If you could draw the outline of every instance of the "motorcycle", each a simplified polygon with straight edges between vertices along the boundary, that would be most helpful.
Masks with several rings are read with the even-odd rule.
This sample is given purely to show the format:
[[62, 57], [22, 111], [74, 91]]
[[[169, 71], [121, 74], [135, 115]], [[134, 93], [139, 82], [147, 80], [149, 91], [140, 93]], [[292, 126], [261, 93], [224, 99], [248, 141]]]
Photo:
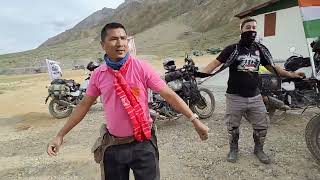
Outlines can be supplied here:
[[[54, 117], [58, 119], [69, 117], [72, 112], [74, 108], [78, 105], [83, 98], [87, 88], [90, 78], [91, 73], [89, 73], [89, 75], [84, 81], [81, 85], [73, 80], [60, 79], [56, 79], [51, 82], [49, 87], [48, 88], [48, 95], [45, 101], [46, 105], [50, 97], [52, 99], [51, 100], [48, 107], [49, 109], [49, 113]], [[91, 72], [99, 66], [98, 64], [91, 62], [87, 65], [87, 69]]]
[[[305, 138], [307, 146], [309, 150], [319, 165], [320, 163], [320, 116], [319, 114], [315, 116], [308, 122], [308, 123], [305, 130]], [[320, 61], [320, 39], [319, 37], [317, 41], [313, 41], [311, 45], [313, 52], [315, 52], [314, 59]], [[318, 69], [317, 67], [313, 68], [317, 70], [316, 71], [318, 74], [320, 70], [319, 69], [320, 65], [315, 62], [315, 66], [317, 66], [318, 65]], [[319, 90], [318, 92], [318, 97], [319, 95]]]
[[[289, 79], [287, 78], [279, 80], [279, 77], [275, 76], [265, 76], [265, 78], [262, 78], [262, 84], [263, 90], [267, 95], [272, 97], [277, 100], [279, 100], [289, 106], [293, 109], [303, 109], [302, 115], [308, 107], [316, 107], [320, 108], [320, 80], [319, 76], [320, 66], [320, 37], [318, 40], [311, 43], [312, 51], [314, 52], [313, 61], [309, 58], [304, 58], [301, 56], [293, 56], [288, 59], [284, 65], [286, 70], [291, 71], [295, 71], [303, 67], [311, 67], [313, 74], [310, 78], [300, 79]], [[308, 123], [305, 129], [305, 139], [307, 147], [319, 165], [320, 163], [320, 113], [311, 119]], [[294, 52], [294, 48], [290, 51]]]
[[[268, 97], [273, 103], [266, 104], [269, 113], [272, 114], [283, 104], [289, 107], [293, 110], [298, 109], [304, 109], [303, 113], [307, 108], [315, 106], [319, 106], [320, 101], [320, 97], [319, 93], [320, 87], [319, 80], [315, 77], [306, 78], [302, 79], [298, 78], [280, 78], [279, 76], [270, 74], [260, 74], [261, 82], [261, 88], [262, 94]], [[290, 71], [295, 71], [301, 68], [308, 67], [312, 67], [311, 60], [312, 59], [294, 55], [287, 59], [284, 65], [285, 70]], [[313, 48], [315, 53], [313, 58], [314, 62], [315, 70], [318, 72], [320, 69], [320, 49]], [[291, 53], [295, 51], [295, 48], [290, 48]]]
[[[211, 117], [214, 111], [215, 107], [215, 99], [213, 93], [209, 89], [202, 87], [198, 87], [200, 83], [197, 78], [205, 78], [211, 75], [199, 72], [193, 60], [187, 56], [185, 59], [185, 65], [181, 68], [177, 69], [175, 63], [174, 59], [167, 59], [163, 62], [163, 66], [166, 71], [164, 77], [163, 77], [169, 87], [184, 100], [191, 110], [199, 116], [199, 118], [207, 118]], [[182, 115], [176, 111], [161, 97], [159, 93], [155, 93], [149, 92], [149, 107], [151, 115], [161, 120], [172, 119], [176, 119]]]

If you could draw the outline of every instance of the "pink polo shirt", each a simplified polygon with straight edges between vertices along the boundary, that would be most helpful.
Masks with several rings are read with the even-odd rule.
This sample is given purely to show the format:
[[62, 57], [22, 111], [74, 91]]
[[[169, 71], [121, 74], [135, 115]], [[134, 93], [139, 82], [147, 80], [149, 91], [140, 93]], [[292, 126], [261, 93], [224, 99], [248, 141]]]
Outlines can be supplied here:
[[[114, 75], [109, 71], [112, 69], [105, 64], [103, 64], [92, 73], [88, 87], [85, 95], [96, 97], [101, 95], [103, 101], [104, 113], [108, 130], [112, 135], [120, 137], [132, 136], [133, 134], [132, 126], [128, 114], [124, 108], [120, 99], [116, 93], [113, 82], [114, 80]], [[133, 59], [124, 77], [131, 88], [133, 92], [140, 104], [144, 112], [146, 119], [148, 119], [151, 124], [153, 120], [150, 116], [148, 106], [148, 96], [147, 89], [150, 88], [153, 92], [158, 92], [167, 85], [165, 83], [150, 65], [146, 63], [131, 56], [128, 57]]]

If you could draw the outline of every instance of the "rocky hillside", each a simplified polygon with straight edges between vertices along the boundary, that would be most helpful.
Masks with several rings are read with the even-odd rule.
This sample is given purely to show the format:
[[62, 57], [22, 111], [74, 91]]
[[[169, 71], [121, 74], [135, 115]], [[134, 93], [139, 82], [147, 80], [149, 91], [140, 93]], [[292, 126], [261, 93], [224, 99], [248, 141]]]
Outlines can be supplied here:
[[194, 49], [201, 49], [214, 46], [221, 47], [238, 39], [238, 27], [239, 20], [233, 17], [234, 15], [244, 10], [261, 3], [267, 0], [127, 0], [116, 9], [103, 8], [89, 16], [74, 27], [54, 37], [50, 38], [36, 49], [28, 51], [0, 56], [1, 66], [6, 67], [27, 66], [25, 62], [31, 62], [34, 64], [38, 61], [45, 58], [52, 58], [61, 61], [67, 61], [81, 59], [94, 59], [102, 56], [99, 46], [99, 34], [102, 26], [108, 22], [115, 21], [123, 23], [130, 34], [135, 36], [138, 54], [149, 55], [156, 55], [160, 58], [168, 55], [179, 56], [185, 52]]

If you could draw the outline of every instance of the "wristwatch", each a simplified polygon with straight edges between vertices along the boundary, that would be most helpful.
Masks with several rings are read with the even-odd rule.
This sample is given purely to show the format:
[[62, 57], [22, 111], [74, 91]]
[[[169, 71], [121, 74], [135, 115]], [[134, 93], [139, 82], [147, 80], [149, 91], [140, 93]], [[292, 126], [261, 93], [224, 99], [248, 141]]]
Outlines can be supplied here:
[[198, 115], [194, 113], [189, 119], [190, 122], [192, 122], [196, 119], [199, 119], [199, 116]]

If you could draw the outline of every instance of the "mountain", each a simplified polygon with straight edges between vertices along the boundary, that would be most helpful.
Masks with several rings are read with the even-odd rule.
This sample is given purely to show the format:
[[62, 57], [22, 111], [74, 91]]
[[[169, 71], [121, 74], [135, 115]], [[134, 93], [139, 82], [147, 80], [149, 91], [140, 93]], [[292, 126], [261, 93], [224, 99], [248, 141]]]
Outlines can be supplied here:
[[49, 39], [39, 46], [40, 48], [43, 47], [53, 46], [54, 45], [64, 43], [75, 40], [80, 39], [88, 38], [90, 35], [90, 30], [94, 27], [98, 26], [107, 22], [110, 21], [112, 15], [114, 14], [115, 10], [113, 9], [108, 8], [104, 8], [100, 10], [95, 12], [80, 22], [71, 29], [67, 30], [64, 32], [60, 34]]
[[33, 66], [46, 58], [55, 59], [65, 64], [71, 64], [81, 60], [86, 61], [101, 57], [103, 53], [100, 48], [99, 42], [101, 28], [107, 23], [114, 21], [120, 22], [125, 25], [130, 35], [134, 35], [137, 49], [138, 55], [151, 55], [160, 59], [167, 56], [182, 56], [185, 52], [194, 49], [204, 49], [210, 47], [223, 47], [228, 44], [237, 41], [239, 34], [239, 20], [234, 17], [234, 15], [246, 9], [266, 1], [267, 0], [127, 0], [115, 9], [104, 8], [92, 14], [72, 28], [54, 37], [50, 38], [34, 50], [4, 55], [0, 55], [1, 67], [25, 67]]

